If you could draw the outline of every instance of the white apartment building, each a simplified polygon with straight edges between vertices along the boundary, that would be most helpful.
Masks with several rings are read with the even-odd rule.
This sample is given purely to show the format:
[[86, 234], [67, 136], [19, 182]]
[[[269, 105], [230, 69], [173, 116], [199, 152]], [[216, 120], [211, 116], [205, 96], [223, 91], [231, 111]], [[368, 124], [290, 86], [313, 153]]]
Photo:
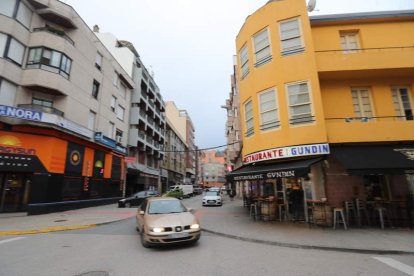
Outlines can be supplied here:
[[[116, 60], [72, 7], [56, 0], [0, 0], [0, 212], [6, 212], [27, 210], [31, 213], [46, 212], [62, 206], [61, 202], [97, 204], [119, 197], [124, 189], [125, 175], [124, 159], [127, 153], [131, 91], [135, 85], [133, 80], [128, 73]], [[154, 88], [154, 99], [157, 92]]]

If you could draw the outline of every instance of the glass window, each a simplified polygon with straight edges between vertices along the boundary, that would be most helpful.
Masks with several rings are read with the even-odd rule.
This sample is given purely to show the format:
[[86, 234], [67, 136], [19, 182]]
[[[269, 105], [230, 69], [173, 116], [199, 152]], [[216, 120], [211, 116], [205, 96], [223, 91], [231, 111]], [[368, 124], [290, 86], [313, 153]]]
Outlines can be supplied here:
[[241, 50], [240, 53], [240, 57], [241, 71], [242, 79], [249, 73], [248, 56], [248, 52], [247, 45], [244, 45]]
[[89, 112], [88, 123], [88, 127], [90, 130], [94, 130], [96, 115], [96, 113], [92, 111]]
[[6, 56], [15, 62], [21, 65], [23, 61], [23, 58], [25, 49], [24, 45], [19, 42], [13, 38], [10, 39], [10, 44], [7, 55]]
[[115, 127], [114, 123], [110, 122], [109, 122], [108, 137], [112, 139], [114, 134]]
[[287, 85], [287, 89], [289, 105], [289, 114], [290, 124], [294, 125], [297, 124], [301, 124], [308, 123], [314, 121], [312, 113], [311, 105], [311, 101], [307, 82], [297, 84]]
[[280, 23], [280, 31], [281, 49], [282, 55], [288, 55], [304, 51], [304, 48], [302, 40], [300, 26], [299, 22], [300, 22], [298, 18], [295, 19], [281, 22]]
[[278, 116], [278, 112], [276, 99], [275, 94], [275, 90], [272, 89], [272, 90], [265, 92], [259, 94], [260, 113], [261, 125], [261, 130], [267, 130], [276, 128], [280, 126], [280, 122]]
[[14, 12], [16, 4], [16, 0], [1, 0], [0, 3], [0, 13], [5, 15], [9, 17], [13, 17]]
[[33, 98], [32, 100], [32, 104], [39, 105], [47, 107], [53, 107], [53, 101], [48, 100], [40, 99]]
[[0, 79], [0, 104], [10, 106], [14, 106], [15, 104], [15, 99], [17, 91], [17, 86], [3, 79]]
[[352, 88], [351, 92], [352, 94], [352, 98], [355, 116], [358, 117], [372, 117], [373, 115], [371, 106], [370, 93], [369, 89], [365, 88]]
[[413, 113], [411, 101], [409, 88], [407, 87], [393, 87], [392, 89], [392, 93], [394, 108], [397, 116], [402, 120], [413, 120]]
[[116, 112], [118, 120], [119, 118], [122, 122], [124, 120], [125, 108], [124, 108], [121, 106], [119, 104]]
[[49, 49], [43, 48], [30, 48], [27, 63], [27, 68], [40, 68], [51, 72], [58, 73], [64, 77], [68, 79], [71, 67], [71, 60], [66, 56], [63, 53]]
[[29, 29], [30, 27], [30, 25], [32, 16], [32, 12], [21, 0], [19, 6], [18, 11], [16, 17], [16, 19]]
[[114, 73], [113, 80], [113, 84], [115, 87], [119, 87], [119, 76], [118, 72], [115, 71]]
[[256, 61], [255, 66], [259, 66], [266, 63], [270, 61], [272, 57], [271, 54], [270, 44], [268, 36], [268, 30], [266, 29], [254, 36], [254, 43], [255, 55]]
[[117, 99], [115, 96], [112, 96], [111, 101], [111, 107], [112, 111], [115, 111], [116, 107]]
[[246, 132], [245, 134], [247, 137], [253, 135], [254, 133], [254, 126], [253, 113], [253, 109], [252, 102], [250, 99], [245, 105], [245, 120]]
[[344, 32], [340, 34], [341, 49], [345, 51], [342, 52], [346, 54], [349, 53], [356, 53], [359, 48], [358, 36], [358, 32]]
[[93, 82], [92, 95], [95, 99], [97, 99], [99, 91], [99, 85], [100, 87], [99, 81], [98, 83], [95, 79]]
[[121, 82], [120, 88], [120, 92], [123, 98], [126, 98], [127, 92], [127, 87], [123, 84]]
[[7, 38], [8, 36], [6, 34], [0, 33], [0, 57], [4, 57], [2, 56], [4, 55], [7, 42]]
[[99, 69], [100, 71], [102, 66], [102, 62], [103, 56], [99, 53], [97, 53], [95, 63], [95, 67]]

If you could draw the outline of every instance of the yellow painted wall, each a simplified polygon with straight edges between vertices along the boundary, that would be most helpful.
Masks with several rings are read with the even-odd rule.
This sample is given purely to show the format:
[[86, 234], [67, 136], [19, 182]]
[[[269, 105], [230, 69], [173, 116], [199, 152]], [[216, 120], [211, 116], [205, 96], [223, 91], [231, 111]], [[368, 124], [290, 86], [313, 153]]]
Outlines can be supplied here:
[[[250, 72], [242, 81], [240, 77], [240, 59], [238, 55], [238, 71], [241, 108], [242, 136], [246, 131], [244, 121], [244, 103], [251, 98], [253, 102], [254, 124], [254, 135], [247, 138], [243, 136], [243, 155], [270, 148], [304, 144], [321, 143], [327, 141], [326, 131], [315, 58], [310, 26], [305, 1], [301, 0], [291, 0], [287, 1], [277, 1], [269, 3], [258, 10], [247, 18], [236, 39], [237, 54], [247, 42], [248, 47]], [[289, 126], [288, 101], [285, 87], [286, 83], [298, 82], [300, 81], [308, 81], [312, 102], [313, 114], [316, 118], [315, 122], [308, 124]], [[280, 52], [279, 22], [290, 18], [300, 17], [301, 27], [305, 50], [304, 52], [283, 57]], [[257, 94], [269, 88], [275, 88], [277, 92], [277, 97], [281, 127], [275, 130], [265, 131], [260, 131], [259, 111]], [[272, 55], [272, 61], [259, 67], [254, 68], [253, 36], [267, 26], [270, 34], [270, 44]]]

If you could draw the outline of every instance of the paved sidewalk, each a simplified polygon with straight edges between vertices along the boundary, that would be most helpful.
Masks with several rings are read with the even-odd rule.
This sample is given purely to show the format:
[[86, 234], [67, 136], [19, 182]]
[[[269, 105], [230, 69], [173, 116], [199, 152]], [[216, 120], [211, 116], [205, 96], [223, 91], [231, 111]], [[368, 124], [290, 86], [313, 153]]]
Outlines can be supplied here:
[[[309, 228], [307, 224], [287, 222], [271, 221], [267, 222], [255, 221], [250, 218], [247, 210], [242, 205], [242, 201], [237, 199], [231, 201], [226, 197], [222, 207], [198, 207], [194, 214], [199, 217], [203, 231], [235, 239], [274, 245], [289, 247], [375, 254], [414, 254], [414, 229], [388, 229], [382, 230], [378, 228], [352, 228], [348, 230], [315, 227]], [[136, 208], [117, 208], [117, 204], [112, 204], [63, 212], [32, 216], [28, 216], [24, 213], [12, 214], [0, 214], [0, 236], [5, 236], [42, 233], [86, 228], [134, 217], [136, 213]]]

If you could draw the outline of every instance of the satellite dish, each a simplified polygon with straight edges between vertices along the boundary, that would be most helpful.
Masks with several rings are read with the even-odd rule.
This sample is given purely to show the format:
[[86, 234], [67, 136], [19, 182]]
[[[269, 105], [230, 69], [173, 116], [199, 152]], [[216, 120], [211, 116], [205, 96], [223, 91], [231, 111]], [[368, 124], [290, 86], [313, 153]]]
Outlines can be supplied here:
[[316, 5], [316, 0], [309, 0], [307, 5], [307, 9], [310, 13], [311, 12], [315, 9]]

